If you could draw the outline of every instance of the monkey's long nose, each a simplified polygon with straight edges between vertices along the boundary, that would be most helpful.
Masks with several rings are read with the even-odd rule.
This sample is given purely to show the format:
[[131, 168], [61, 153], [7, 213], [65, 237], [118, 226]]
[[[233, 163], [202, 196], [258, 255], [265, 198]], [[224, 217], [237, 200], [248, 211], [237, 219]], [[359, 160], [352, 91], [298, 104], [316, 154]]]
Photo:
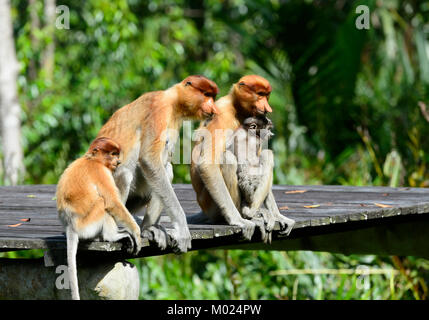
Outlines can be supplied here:
[[219, 111], [215, 104], [213, 104], [212, 109], [212, 114], [214, 115], [219, 114]]

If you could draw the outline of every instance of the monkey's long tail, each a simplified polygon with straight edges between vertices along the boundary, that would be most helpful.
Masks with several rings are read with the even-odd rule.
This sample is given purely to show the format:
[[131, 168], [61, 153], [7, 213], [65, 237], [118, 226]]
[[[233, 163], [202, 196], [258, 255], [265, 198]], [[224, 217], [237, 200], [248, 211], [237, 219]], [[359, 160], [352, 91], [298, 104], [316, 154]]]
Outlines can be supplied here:
[[67, 254], [68, 272], [70, 284], [72, 299], [75, 300], [80, 300], [78, 284], [77, 272], [76, 259], [77, 250], [79, 241], [78, 234], [72, 230], [70, 226], [66, 229], [67, 247]]

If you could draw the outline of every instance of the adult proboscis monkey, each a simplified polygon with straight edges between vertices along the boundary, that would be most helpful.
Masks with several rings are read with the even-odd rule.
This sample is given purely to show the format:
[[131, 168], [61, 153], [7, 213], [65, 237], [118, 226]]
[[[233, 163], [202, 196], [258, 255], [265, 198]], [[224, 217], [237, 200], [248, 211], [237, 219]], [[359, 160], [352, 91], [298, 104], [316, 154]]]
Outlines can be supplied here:
[[212, 81], [202, 76], [190, 76], [182, 81], [165, 90], [145, 93], [134, 101], [116, 111], [101, 129], [98, 135], [111, 138], [118, 142], [122, 146], [123, 157], [122, 164], [114, 174], [114, 178], [120, 192], [121, 198], [131, 213], [135, 214], [147, 204], [147, 209], [143, 220], [142, 229], [152, 232], [153, 238], [160, 248], [164, 249], [167, 244], [167, 236], [161, 227], [157, 224], [163, 207], [171, 219], [173, 227], [168, 233], [174, 251], [179, 252], [185, 252], [191, 248], [191, 235], [188, 228], [185, 214], [176, 196], [171, 183], [173, 177], [170, 159], [183, 119], [204, 120], [216, 113], [214, 100], [218, 92], [217, 85]]
[[[234, 131], [241, 126], [246, 118], [262, 115], [273, 111], [268, 102], [268, 99], [272, 89], [270, 83], [262, 77], [255, 75], [249, 75], [243, 77], [233, 85], [229, 93], [215, 102], [218, 112], [209, 122], [200, 124], [199, 131], [210, 133], [204, 136], [197, 142], [193, 150], [191, 168], [191, 176], [193, 188], [197, 194], [197, 200], [203, 212], [212, 222], [221, 221], [226, 221], [228, 224], [241, 227], [245, 238], [250, 240], [255, 230], [255, 223], [242, 216], [240, 192], [237, 180], [237, 162], [235, 158], [231, 159], [231, 153], [226, 153], [227, 134], [218, 134], [217, 131]], [[275, 219], [287, 234], [294, 224], [280, 213], [270, 187], [265, 200], [265, 204], [270, 213], [270, 219]], [[188, 222], [194, 223], [204, 221], [202, 213], [188, 217]], [[267, 171], [266, 177], [272, 179], [272, 165], [265, 167]], [[264, 156], [273, 160], [272, 151], [267, 149]]]

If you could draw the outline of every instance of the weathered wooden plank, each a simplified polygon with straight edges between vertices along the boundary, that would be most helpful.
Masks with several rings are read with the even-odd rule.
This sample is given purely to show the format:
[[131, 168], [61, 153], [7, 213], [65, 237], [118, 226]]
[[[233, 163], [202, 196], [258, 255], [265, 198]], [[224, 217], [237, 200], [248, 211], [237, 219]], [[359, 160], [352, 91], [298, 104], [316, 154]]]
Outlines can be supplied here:
[[354, 186], [332, 185], [274, 185], [272, 189], [274, 192], [279, 191], [284, 191], [303, 190], [307, 190], [307, 192], [315, 191], [320, 192], [338, 192], [340, 193], [345, 192], [349, 193], [354, 192], [376, 193], [403, 192], [417, 193], [424, 194], [429, 194], [429, 188], [421, 188], [401, 187], [395, 188], [379, 186], [367, 186], [369, 187], [361, 186]]
[[[282, 213], [296, 221], [292, 235], [299, 230], [310, 235], [314, 230], [319, 230], [332, 225], [347, 226], [351, 223], [363, 223], [400, 216], [411, 216], [429, 213], [429, 189], [413, 188], [365, 187], [334, 186], [273, 186], [274, 194], [280, 208], [288, 206], [289, 210], [281, 210]], [[54, 198], [56, 185], [37, 185], [32, 186], [0, 187], [0, 249], [38, 248], [47, 249], [57, 246], [64, 247], [63, 227], [58, 219]], [[196, 248], [213, 245], [227, 241], [240, 242], [240, 228], [224, 225], [215, 225], [211, 224], [195, 225], [190, 224], [189, 228], [193, 239], [197, 241], [203, 241], [205, 245], [199, 242]], [[174, 185], [175, 191], [183, 208], [187, 214], [200, 212], [193, 189], [190, 185], [180, 185]], [[122, 245], [94, 241], [81, 244], [81, 250], [97, 250], [116, 251], [121, 250]], [[168, 229], [171, 225], [170, 218], [163, 213], [161, 217], [161, 223]], [[149, 254], [161, 254], [144, 238]], [[393, 207], [379, 208], [375, 203], [389, 204]], [[293, 190], [307, 190], [303, 193], [285, 193]], [[21, 223], [20, 227], [12, 228], [6, 226]], [[314, 208], [305, 208], [304, 205], [321, 205]], [[30, 222], [22, 222], [18, 219], [30, 218]]]

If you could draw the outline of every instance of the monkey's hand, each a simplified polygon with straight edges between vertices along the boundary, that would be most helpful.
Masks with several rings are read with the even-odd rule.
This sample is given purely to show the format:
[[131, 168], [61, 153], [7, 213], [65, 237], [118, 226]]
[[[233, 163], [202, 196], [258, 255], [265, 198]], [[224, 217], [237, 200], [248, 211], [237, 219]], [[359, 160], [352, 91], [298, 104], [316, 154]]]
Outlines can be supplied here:
[[244, 206], [242, 209], [242, 217], [246, 219], [251, 219], [257, 216], [257, 210], [251, 208], [247, 206]]

